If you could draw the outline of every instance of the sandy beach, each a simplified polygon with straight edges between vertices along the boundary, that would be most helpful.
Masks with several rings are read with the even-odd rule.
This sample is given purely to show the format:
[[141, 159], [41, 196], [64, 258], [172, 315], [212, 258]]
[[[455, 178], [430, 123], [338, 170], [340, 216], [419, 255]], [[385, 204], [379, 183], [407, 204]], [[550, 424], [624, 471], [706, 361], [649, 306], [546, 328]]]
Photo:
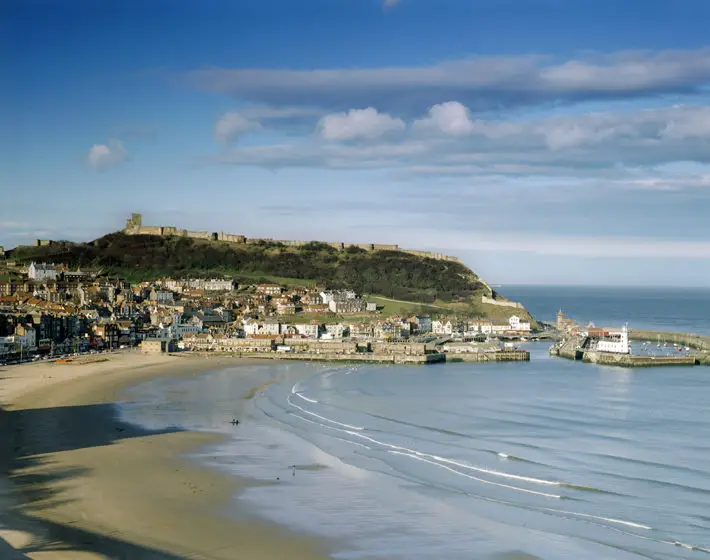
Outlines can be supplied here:
[[91, 363], [39, 363], [0, 368], [0, 557], [56, 560], [110, 558], [164, 560], [180, 558], [209, 559], [309, 559], [328, 558], [326, 544], [291, 532], [284, 528], [261, 521], [236, 521], [221, 514], [221, 508], [240, 488], [257, 482], [237, 479], [196, 464], [181, 456], [217, 439], [218, 435], [175, 430], [149, 432], [115, 419], [112, 404], [125, 386], [160, 375], [190, 375], [228, 365], [236, 367], [246, 393], [263, 383], [244, 360], [160, 355], [146, 356], [133, 352], [111, 354], [108, 360]]

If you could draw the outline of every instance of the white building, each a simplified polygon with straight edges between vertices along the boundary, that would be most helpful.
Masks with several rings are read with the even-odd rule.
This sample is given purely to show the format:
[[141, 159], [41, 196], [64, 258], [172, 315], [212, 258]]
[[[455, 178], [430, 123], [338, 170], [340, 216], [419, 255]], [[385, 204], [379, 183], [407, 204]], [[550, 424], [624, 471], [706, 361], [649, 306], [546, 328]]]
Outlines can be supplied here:
[[319, 337], [319, 324], [296, 324], [292, 326], [298, 334], [307, 337], [305, 338], [316, 339]]
[[152, 290], [150, 294], [150, 300], [160, 304], [170, 304], [174, 303], [174, 296], [173, 292], [165, 290]]
[[28, 273], [29, 278], [33, 280], [44, 281], [49, 280], [53, 281], [57, 279], [57, 271], [54, 264], [36, 263], [32, 262], [29, 266]]
[[333, 338], [343, 338], [346, 334], [347, 328], [343, 324], [337, 323], [339, 324], [326, 324], [325, 326], [326, 334]]
[[200, 289], [208, 291], [229, 291], [234, 290], [236, 286], [234, 280], [218, 279], [192, 279], [188, 281], [188, 286], [193, 289]]
[[631, 349], [628, 337], [628, 329], [625, 324], [620, 332], [611, 332], [609, 338], [600, 340], [597, 344], [596, 350], [606, 352], [625, 354], [631, 354]]
[[531, 328], [531, 325], [529, 321], [522, 321], [518, 316], [513, 315], [509, 319], [510, 330], [530, 332]]
[[357, 295], [354, 291], [350, 290], [342, 290], [338, 291], [328, 291], [320, 292], [320, 297], [323, 304], [329, 304], [334, 301], [344, 301], [357, 299]]
[[434, 334], [441, 335], [451, 335], [453, 332], [453, 326], [450, 321], [444, 322], [437, 320], [432, 321], [431, 329]]
[[358, 298], [347, 298], [349, 299], [335, 300], [328, 301], [329, 311], [336, 313], [358, 313], [363, 311], [364, 307], [364, 303], [362, 299]]
[[243, 322], [243, 328], [246, 336], [254, 335], [259, 333], [259, 323], [253, 319], [249, 319]]
[[201, 324], [185, 323], [174, 323], [170, 326], [168, 337], [173, 338], [182, 339], [185, 335], [189, 335], [201, 333], [203, 330]]

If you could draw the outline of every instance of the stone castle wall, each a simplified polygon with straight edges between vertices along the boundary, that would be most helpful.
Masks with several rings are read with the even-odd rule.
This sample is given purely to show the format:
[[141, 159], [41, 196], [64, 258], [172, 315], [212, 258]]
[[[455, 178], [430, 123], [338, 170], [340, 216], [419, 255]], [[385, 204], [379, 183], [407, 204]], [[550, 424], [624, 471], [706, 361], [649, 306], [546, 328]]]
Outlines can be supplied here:
[[184, 236], [197, 239], [201, 239], [208, 240], [212, 239], [212, 234], [208, 232], [198, 232], [185, 230], [181, 230], [184, 232]]
[[439, 253], [435, 253], [427, 251], [408, 250], [402, 249], [402, 251], [413, 255], [431, 259], [441, 260], [463, 264], [463, 262], [459, 258]]
[[[142, 221], [142, 215], [133, 213], [126, 222], [126, 226], [122, 232], [128, 235], [143, 235], [176, 236], [207, 240], [223, 241], [238, 244], [278, 243], [291, 247], [300, 247], [312, 242], [311, 241], [293, 240], [278, 240], [270, 238], [248, 238], [244, 235], [230, 234], [222, 232], [192, 231], [177, 228], [173, 226], [143, 226]], [[371, 243], [359, 244], [339, 242], [324, 242], [328, 245], [338, 250], [344, 250], [350, 247], [356, 247], [368, 251], [399, 251], [422, 257], [448, 261], [463, 264], [461, 260], [455, 257], [433, 252], [401, 249], [397, 244], [383, 244]]]

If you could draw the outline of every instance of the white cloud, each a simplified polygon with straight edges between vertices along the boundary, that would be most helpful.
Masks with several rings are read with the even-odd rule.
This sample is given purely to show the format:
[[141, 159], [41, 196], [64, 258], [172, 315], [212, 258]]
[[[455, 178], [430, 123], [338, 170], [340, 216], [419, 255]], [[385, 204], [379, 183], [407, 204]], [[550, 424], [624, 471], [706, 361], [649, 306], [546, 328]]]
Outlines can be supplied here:
[[474, 129], [474, 122], [469, 118], [469, 109], [457, 101], [451, 101], [435, 105], [429, 109], [428, 117], [414, 122], [414, 127], [425, 129], [435, 129], [449, 135], [463, 135], [471, 133]]
[[383, 8], [392, 8], [399, 4], [400, 0], [383, 0]]
[[621, 169], [646, 168], [679, 161], [710, 163], [710, 130], [704, 137], [702, 125], [710, 115], [710, 106], [676, 106], [659, 109], [557, 116], [521, 121], [470, 119], [463, 104], [451, 102], [432, 108], [424, 119], [415, 122], [409, 131], [392, 142], [384, 133], [391, 131], [403, 131], [406, 127], [404, 122], [370, 108], [327, 116], [319, 122], [320, 135], [329, 140], [370, 139], [368, 144], [322, 144], [311, 142], [306, 138], [277, 146], [244, 147], [221, 155], [218, 162], [274, 167], [304, 167], [386, 169], [431, 175], [434, 168], [441, 174], [481, 176], [488, 174], [551, 176], [555, 175], [618, 178]]
[[216, 139], [222, 142], [231, 142], [246, 132], [260, 128], [260, 124], [256, 121], [247, 118], [238, 112], [234, 111], [223, 114], [217, 121], [214, 126], [214, 134]]
[[321, 135], [324, 139], [333, 140], [372, 139], [378, 138], [390, 133], [405, 130], [405, 122], [384, 113], [380, 113], [375, 109], [370, 107], [365, 109], [353, 109], [345, 113], [327, 115], [320, 120], [318, 127]]
[[127, 153], [122, 143], [118, 140], [111, 140], [106, 144], [95, 144], [89, 149], [87, 157], [89, 165], [96, 170], [102, 170], [119, 164], [126, 160]]
[[304, 70], [211, 68], [193, 70], [185, 74], [186, 81], [196, 87], [209, 91], [232, 94], [241, 99], [260, 103], [294, 106], [316, 106], [339, 111], [352, 107], [371, 107], [399, 115], [418, 115], [428, 107], [454, 99], [475, 111], [525, 105], [546, 104], [557, 99], [569, 102], [649, 97], [665, 93], [687, 94], [698, 91], [710, 83], [710, 47], [695, 50], [641, 51], [592, 54], [561, 62], [550, 56], [477, 56], [421, 67], [380, 67], [353, 69], [326, 69]]

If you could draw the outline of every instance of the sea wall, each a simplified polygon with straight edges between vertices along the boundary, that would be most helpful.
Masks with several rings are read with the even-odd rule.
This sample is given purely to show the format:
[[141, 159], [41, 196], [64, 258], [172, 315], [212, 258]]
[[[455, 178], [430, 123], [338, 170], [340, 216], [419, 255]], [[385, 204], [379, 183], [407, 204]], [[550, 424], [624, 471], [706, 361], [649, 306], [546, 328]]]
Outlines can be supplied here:
[[645, 367], [662, 366], [695, 365], [697, 359], [693, 356], [651, 356], [624, 354], [616, 354], [604, 352], [588, 351], [583, 354], [583, 361], [589, 363], [593, 363], [601, 365], [606, 365], [626, 367]]

